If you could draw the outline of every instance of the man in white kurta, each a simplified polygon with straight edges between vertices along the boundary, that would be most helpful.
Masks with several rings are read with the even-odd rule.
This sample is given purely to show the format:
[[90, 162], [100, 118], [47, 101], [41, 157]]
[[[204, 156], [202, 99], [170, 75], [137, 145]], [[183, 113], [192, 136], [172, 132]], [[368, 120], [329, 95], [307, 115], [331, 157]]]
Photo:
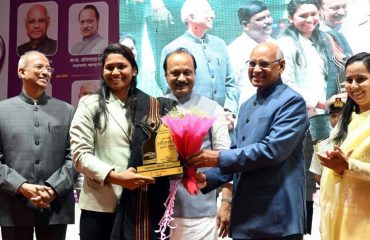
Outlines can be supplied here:
[[[216, 120], [202, 144], [202, 149], [228, 149], [231, 142], [229, 135], [223, 108], [218, 103], [192, 91], [195, 83], [196, 69], [196, 62], [194, 56], [184, 48], [180, 48], [168, 54], [164, 60], [164, 69], [167, 82], [172, 92], [165, 96], [178, 102], [177, 108], [183, 112], [194, 111], [200, 112], [207, 116], [216, 118]], [[221, 235], [228, 232], [228, 228], [231, 205], [231, 186], [229, 185], [222, 190], [223, 201], [220, 208], [227, 213], [223, 216], [217, 215], [216, 190], [206, 194], [189, 195], [183, 184], [179, 184], [177, 192], [174, 207], [174, 223], [177, 227], [172, 229], [171, 238], [172, 240], [182, 239], [217, 240], [217, 221], [219, 221], [220, 231]], [[206, 169], [198, 169], [198, 171], [203, 171]]]
[[243, 31], [240, 36], [228, 45], [228, 51], [232, 65], [237, 87], [240, 91], [239, 102], [239, 106], [254, 94], [256, 93], [256, 88], [252, 86], [248, 76], [247, 65], [246, 63], [249, 59], [250, 54], [252, 50], [257, 44], [269, 41], [274, 41], [274, 39], [270, 36], [272, 32], [272, 24], [273, 20], [266, 4], [261, 1], [253, 1], [240, 7], [238, 11], [239, 21]]

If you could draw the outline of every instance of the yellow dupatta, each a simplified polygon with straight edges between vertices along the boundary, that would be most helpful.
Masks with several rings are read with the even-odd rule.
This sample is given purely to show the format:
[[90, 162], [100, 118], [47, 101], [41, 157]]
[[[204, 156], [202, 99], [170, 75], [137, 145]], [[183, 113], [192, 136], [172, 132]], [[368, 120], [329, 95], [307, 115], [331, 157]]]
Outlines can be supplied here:
[[345, 153], [354, 150], [349, 160], [349, 166], [350, 170], [345, 171], [343, 175], [339, 175], [330, 169], [324, 168], [323, 174], [321, 180], [321, 197], [320, 201], [321, 211], [321, 224], [320, 228], [322, 240], [360, 240], [367, 239], [370, 235], [370, 110], [360, 114], [352, 113], [352, 119], [348, 127], [348, 135], [341, 147]]

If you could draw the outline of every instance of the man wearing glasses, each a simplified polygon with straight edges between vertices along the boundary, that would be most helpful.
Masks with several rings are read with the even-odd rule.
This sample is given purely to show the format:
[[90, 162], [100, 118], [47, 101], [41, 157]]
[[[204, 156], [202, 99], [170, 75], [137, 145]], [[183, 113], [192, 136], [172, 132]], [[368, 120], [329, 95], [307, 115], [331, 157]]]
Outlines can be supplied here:
[[234, 190], [232, 202], [230, 229], [230, 236], [234, 239], [267, 239], [302, 240], [305, 229], [305, 163], [303, 151], [303, 144], [308, 124], [305, 100], [296, 92], [282, 82], [281, 77], [285, 64], [281, 50], [273, 43], [264, 43], [256, 46], [252, 51], [248, 63], [248, 75], [253, 86], [257, 88], [257, 93], [241, 105], [231, 149], [219, 151], [203, 150], [195, 154], [188, 159], [188, 165], [195, 167], [215, 167], [203, 173], [197, 173], [198, 183], [203, 193], [209, 192], [224, 183], [233, 179]]
[[45, 95], [45, 90], [50, 81], [53, 70], [44, 54], [36, 51], [30, 51], [21, 56], [18, 65], [18, 75], [22, 82], [22, 90], [20, 95], [0, 102], [0, 204], [1, 208], [0, 217], [2, 240], [33, 240], [34, 230], [37, 240], [65, 240], [67, 224], [74, 224], [73, 172], [69, 140], [69, 129], [73, 114], [73, 107], [64, 102]]
[[46, 55], [53, 55], [56, 51], [57, 45], [57, 41], [48, 37], [47, 35], [47, 31], [49, 27], [50, 23], [50, 18], [47, 11], [46, 7], [40, 4], [36, 4], [31, 6], [27, 12], [25, 20], [25, 26], [27, 34], [30, 40], [22, 45], [18, 46], [18, 53], [19, 57], [28, 51], [35, 50], [43, 53]]

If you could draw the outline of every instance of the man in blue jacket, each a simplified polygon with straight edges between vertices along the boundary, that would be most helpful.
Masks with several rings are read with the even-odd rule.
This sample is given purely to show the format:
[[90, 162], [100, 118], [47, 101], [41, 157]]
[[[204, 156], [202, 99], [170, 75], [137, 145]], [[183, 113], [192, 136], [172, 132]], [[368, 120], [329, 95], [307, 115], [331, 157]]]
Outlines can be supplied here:
[[303, 143], [308, 124], [305, 101], [299, 94], [283, 83], [280, 76], [284, 69], [285, 62], [281, 51], [275, 43], [263, 43], [253, 48], [248, 65], [248, 72], [250, 80], [253, 86], [257, 87], [257, 93], [244, 103], [241, 106], [233, 142], [230, 150], [219, 151], [203, 150], [193, 155], [188, 161], [190, 166], [199, 167], [216, 167], [209, 170], [204, 174], [198, 174], [199, 187], [203, 188], [202, 192], [208, 192], [233, 178], [234, 190], [231, 215], [230, 236], [234, 239], [303, 239], [305, 228], [305, 163], [303, 155]]

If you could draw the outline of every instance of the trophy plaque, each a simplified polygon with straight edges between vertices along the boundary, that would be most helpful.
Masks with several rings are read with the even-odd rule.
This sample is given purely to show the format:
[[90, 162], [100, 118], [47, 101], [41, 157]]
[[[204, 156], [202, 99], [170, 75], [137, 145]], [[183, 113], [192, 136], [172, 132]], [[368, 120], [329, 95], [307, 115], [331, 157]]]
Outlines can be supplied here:
[[171, 135], [170, 129], [164, 124], [160, 124], [158, 128], [156, 129], [149, 127], [144, 128], [149, 135], [149, 139], [145, 142], [142, 148], [143, 165], [137, 167], [137, 173], [141, 175], [152, 177], [158, 177], [165, 176], [183, 174], [183, 169], [178, 158], [176, 147]]

